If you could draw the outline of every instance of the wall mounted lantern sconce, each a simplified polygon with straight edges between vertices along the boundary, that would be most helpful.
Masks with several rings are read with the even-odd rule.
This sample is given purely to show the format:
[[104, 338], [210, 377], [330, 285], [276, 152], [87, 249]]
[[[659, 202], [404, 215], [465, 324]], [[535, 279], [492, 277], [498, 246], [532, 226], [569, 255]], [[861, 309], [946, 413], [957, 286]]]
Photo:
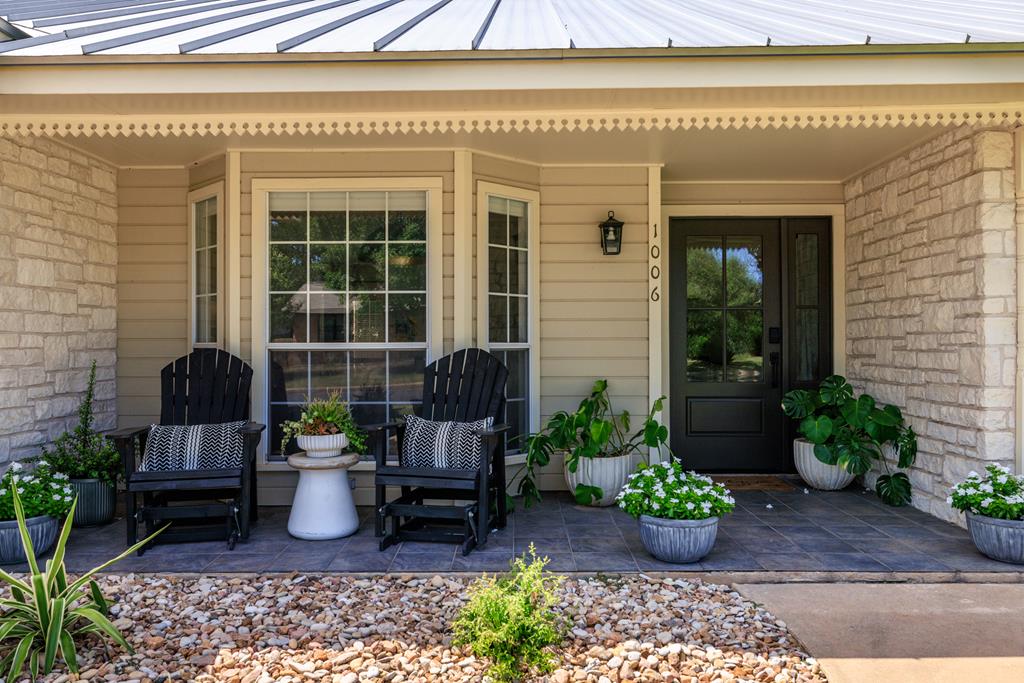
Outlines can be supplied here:
[[602, 250], [605, 255], [617, 255], [621, 253], [622, 239], [622, 230], [624, 223], [618, 220], [614, 217], [614, 211], [608, 211], [608, 218], [603, 222], [599, 224]]

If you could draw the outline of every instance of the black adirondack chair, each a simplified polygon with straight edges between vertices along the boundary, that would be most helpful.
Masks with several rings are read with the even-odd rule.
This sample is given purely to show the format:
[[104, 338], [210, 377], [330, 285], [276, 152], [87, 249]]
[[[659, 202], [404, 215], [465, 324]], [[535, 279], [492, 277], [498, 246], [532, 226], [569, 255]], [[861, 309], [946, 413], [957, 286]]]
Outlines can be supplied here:
[[[481, 349], [472, 348], [458, 351], [429, 365], [425, 368], [421, 418], [437, 421], [471, 422], [492, 417], [496, 426], [478, 433], [483, 438], [478, 469], [455, 469], [405, 466], [401, 459], [405, 423], [395, 422], [369, 428], [375, 439], [376, 472], [375, 477], [376, 519], [375, 532], [382, 550], [401, 540], [460, 542], [464, 556], [475, 547], [484, 547], [490, 530], [505, 527], [507, 518], [504, 433], [509, 427], [496, 424], [503, 413], [508, 370], [496, 357]], [[387, 462], [388, 441], [392, 433], [397, 435], [399, 459], [394, 465]], [[401, 495], [393, 501], [386, 501], [388, 487], [400, 487]], [[459, 504], [439, 504], [438, 500], [469, 501]]]
[[[257, 502], [255, 458], [264, 425], [249, 422], [240, 429], [244, 442], [243, 466], [236, 468], [159, 471], [140, 471], [138, 459], [144, 451], [149, 427], [125, 428], [109, 434], [121, 454], [124, 466], [127, 533], [128, 546], [138, 541], [138, 524], [143, 523], [149, 535], [163, 522], [172, 521], [172, 527], [158, 536], [156, 542], [183, 542], [224, 538], [232, 550], [237, 540], [248, 538], [251, 523], [256, 521]], [[248, 420], [252, 368], [240, 359], [222, 350], [199, 349], [165, 366], [161, 372], [161, 425], [202, 425]], [[213, 524], [216, 519], [223, 519], [223, 525]]]

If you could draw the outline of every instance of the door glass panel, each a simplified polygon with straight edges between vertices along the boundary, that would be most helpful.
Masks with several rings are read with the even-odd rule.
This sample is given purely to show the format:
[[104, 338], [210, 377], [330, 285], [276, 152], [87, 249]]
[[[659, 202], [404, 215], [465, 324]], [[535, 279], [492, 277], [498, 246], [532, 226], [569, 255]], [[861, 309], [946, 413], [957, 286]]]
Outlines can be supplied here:
[[723, 337], [722, 310], [690, 310], [687, 314], [687, 380], [691, 382], [721, 382], [723, 378]]
[[795, 347], [795, 372], [797, 381], [813, 381], [818, 377], [819, 329], [818, 310], [814, 308], [798, 308], [796, 312]]
[[792, 259], [795, 276], [794, 280], [796, 304], [800, 306], [816, 306], [819, 302], [818, 264], [819, 260], [818, 247], [818, 236], [814, 234], [797, 234], [795, 238]]
[[722, 241], [720, 237], [691, 236], [686, 239], [687, 272], [687, 309], [703, 307], [721, 306], [723, 301], [722, 292]]
[[762, 306], [763, 286], [762, 241], [760, 236], [729, 236], [726, 241], [726, 276], [727, 302], [729, 306], [743, 306], [758, 307]]
[[725, 381], [746, 383], [763, 381], [763, 315], [761, 310], [732, 310], [727, 312], [727, 346], [728, 358]]

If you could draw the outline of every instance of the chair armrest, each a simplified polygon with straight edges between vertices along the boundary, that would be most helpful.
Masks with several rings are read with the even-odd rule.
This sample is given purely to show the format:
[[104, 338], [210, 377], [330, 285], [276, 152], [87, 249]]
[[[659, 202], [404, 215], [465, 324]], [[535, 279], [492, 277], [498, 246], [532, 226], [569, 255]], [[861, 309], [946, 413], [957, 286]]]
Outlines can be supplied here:
[[474, 434], [483, 438], [493, 438], [511, 429], [511, 425], [495, 425], [490, 428], [474, 430]]
[[238, 429], [238, 433], [242, 435], [257, 434], [261, 434], [266, 428], [266, 426], [262, 424], [254, 422], [249, 422]]
[[150, 425], [145, 426], [127, 427], [108, 431], [103, 433], [104, 436], [114, 441], [127, 440], [133, 439], [149, 431]]
[[403, 422], [393, 421], [391, 422], [381, 423], [364, 426], [359, 426], [359, 428], [366, 432], [371, 433], [385, 432], [399, 429], [400, 427], [405, 426]]

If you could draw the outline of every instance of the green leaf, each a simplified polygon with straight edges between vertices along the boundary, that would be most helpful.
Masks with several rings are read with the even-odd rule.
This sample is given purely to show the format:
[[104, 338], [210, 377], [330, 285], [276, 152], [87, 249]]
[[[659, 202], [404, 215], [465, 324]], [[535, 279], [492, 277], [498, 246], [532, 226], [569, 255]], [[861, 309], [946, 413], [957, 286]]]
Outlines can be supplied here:
[[853, 395], [853, 387], [847, 382], [845, 378], [839, 375], [831, 375], [823, 380], [819, 387], [819, 394], [822, 402], [828, 405], [839, 406], [852, 399]]
[[63, 630], [60, 635], [60, 647], [61, 655], [65, 662], [70, 672], [77, 674], [79, 670], [77, 658], [77, 652], [74, 643], [74, 639], [68, 631]]
[[872, 453], [869, 449], [857, 446], [845, 446], [841, 448], [837, 458], [836, 465], [840, 467], [849, 473], [859, 475], [864, 474], [870, 470], [873, 460]]
[[613, 430], [613, 423], [609, 420], [598, 420], [591, 423], [589, 430], [591, 438], [595, 444], [603, 445], [608, 442]]
[[807, 440], [815, 444], [822, 444], [831, 436], [833, 429], [833, 424], [831, 419], [825, 415], [821, 415], [816, 417], [810, 416], [804, 418], [800, 425], [800, 431]]
[[0, 642], [7, 639], [15, 628], [19, 626], [19, 622], [9, 618], [8, 614], [8, 620], [0, 624]]
[[916, 459], [917, 449], [917, 441], [916, 434], [912, 427], [908, 427], [902, 431], [896, 441], [896, 445], [898, 454], [898, 466], [901, 468], [907, 468], [913, 465]]
[[18, 522], [19, 532], [31, 574], [38, 574], [39, 570], [32, 542], [27, 529], [24, 511], [17, 489], [17, 483], [12, 477], [11, 487], [16, 518]]
[[840, 411], [847, 423], [855, 427], [863, 427], [871, 415], [875, 408], [875, 400], [870, 396], [865, 394], [852, 401], [848, 401], [842, 405]]
[[7, 677], [7, 681], [16, 681], [18, 676], [24, 668], [24, 664], [29, 655], [32, 644], [35, 638], [35, 634], [31, 634], [23, 637], [13, 652], [10, 666]]
[[56, 581], [62, 576], [63, 572], [54, 571], [50, 573], [50, 567], [63, 567], [63, 563], [65, 555], [66, 547], [72, 529], [75, 509], [78, 501], [77, 495], [73, 501], [60, 534], [55, 545], [52, 556], [47, 565], [49, 577], [48, 588], [52, 593], [54, 589]]
[[600, 499], [604, 495], [602, 489], [598, 487], [581, 484], [577, 484], [574, 494], [576, 502], [581, 505], [590, 505], [595, 501]]
[[44, 673], [49, 673], [52, 669], [59, 647], [61, 634], [63, 630], [66, 604], [64, 598], [58, 597], [52, 600], [49, 605], [50, 617], [49, 625], [46, 631], [44, 654]]
[[782, 400], [782, 407], [784, 414], [793, 419], [803, 419], [812, 413], [815, 408], [815, 402], [810, 391], [798, 389], [789, 392], [785, 394]]
[[874, 411], [871, 415], [871, 419], [878, 424], [887, 427], [899, 426], [902, 422], [902, 417], [898, 409], [890, 405], [885, 405], [882, 409]]
[[899, 472], [891, 475], [886, 474], [879, 476], [875, 486], [876, 492], [880, 499], [888, 505], [898, 507], [907, 505], [911, 500], [911, 484], [907, 475], [903, 472]]
[[816, 444], [814, 447], [814, 454], [817, 459], [822, 462], [829, 465], [836, 465], [837, 461], [836, 455], [832, 449], [823, 444]]
[[109, 606], [98, 585], [95, 580], [90, 580], [89, 585], [90, 593], [95, 606], [98, 611], [106, 617], [109, 613]]
[[116, 627], [103, 615], [93, 608], [87, 607], [82, 607], [71, 610], [71, 614], [86, 619], [130, 653], [134, 654], [134, 650]]

